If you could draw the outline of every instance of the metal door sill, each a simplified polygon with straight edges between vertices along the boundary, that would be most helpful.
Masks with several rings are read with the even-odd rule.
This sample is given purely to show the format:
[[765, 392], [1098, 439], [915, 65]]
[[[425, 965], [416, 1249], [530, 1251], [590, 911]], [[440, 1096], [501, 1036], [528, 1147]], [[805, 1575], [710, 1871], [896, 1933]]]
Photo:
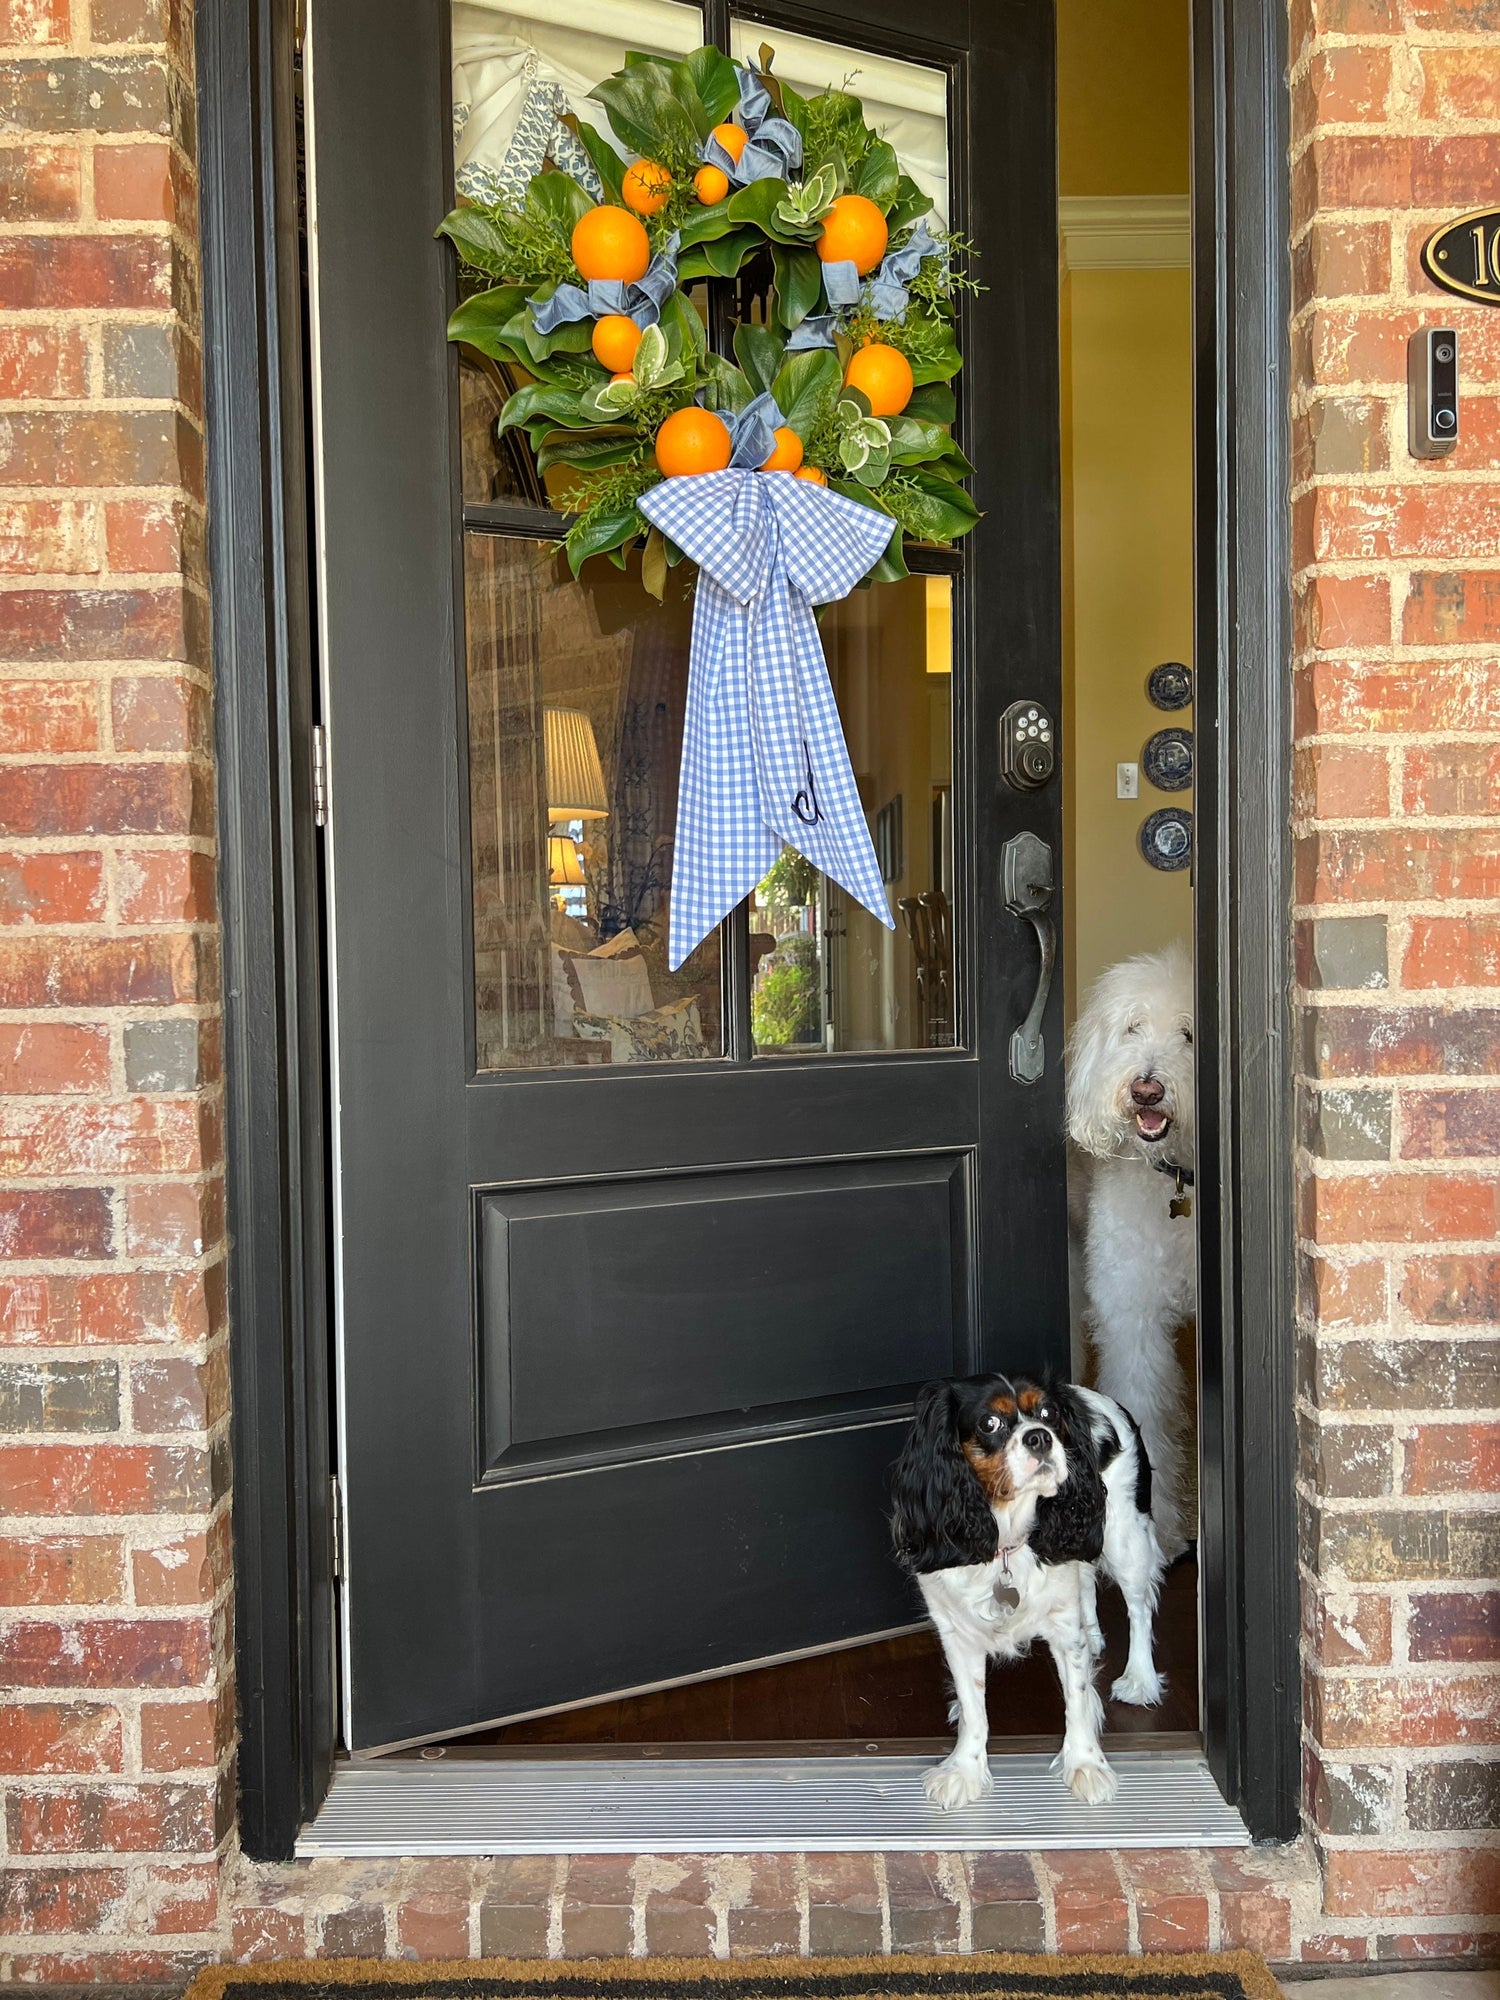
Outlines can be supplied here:
[[341, 1764], [323, 1806], [297, 1842], [297, 1855], [358, 1857], [608, 1853], [902, 1852], [1246, 1846], [1251, 1840], [1239, 1813], [1223, 1801], [1201, 1754], [1134, 1751], [1111, 1756], [1120, 1791], [1108, 1806], [1084, 1806], [1067, 1793], [1045, 1753], [993, 1756], [994, 1789], [978, 1804], [946, 1814], [928, 1802], [920, 1779], [931, 1757], [639, 1759], [522, 1759]]

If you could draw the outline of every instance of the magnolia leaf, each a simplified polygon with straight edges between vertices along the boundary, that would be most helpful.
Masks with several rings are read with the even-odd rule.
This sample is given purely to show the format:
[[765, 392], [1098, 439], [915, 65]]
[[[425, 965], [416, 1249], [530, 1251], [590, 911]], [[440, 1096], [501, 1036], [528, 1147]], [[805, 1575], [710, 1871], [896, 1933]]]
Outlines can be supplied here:
[[607, 200], [616, 205], [622, 204], [623, 177], [626, 164], [604, 136], [591, 125], [569, 112], [562, 115], [559, 120], [579, 141], [604, 186]]
[[546, 170], [534, 176], [528, 186], [525, 201], [526, 208], [543, 221], [561, 225], [564, 241], [580, 219], [597, 205], [593, 197], [570, 176], [554, 170]]
[[684, 255], [678, 266], [679, 284], [701, 277], [731, 278], [737, 275], [741, 267], [760, 245], [763, 239], [759, 231], [750, 228], [738, 229], [731, 228], [714, 240], [706, 241]]
[[873, 201], [885, 215], [897, 199], [901, 177], [894, 149], [885, 140], [877, 140], [869, 148], [854, 180], [854, 191]]
[[733, 341], [735, 357], [757, 394], [770, 389], [783, 362], [784, 344], [771, 328], [744, 322], [736, 328]]
[[956, 419], [956, 401], [952, 388], [937, 382], [916, 387], [903, 412], [906, 417], [940, 424], [951, 424]]
[[783, 114], [805, 140], [807, 132], [807, 100], [788, 84], [782, 82], [780, 86]]
[[663, 599], [667, 575], [667, 558], [665, 540], [660, 529], [653, 524], [648, 533], [641, 560], [641, 580], [646, 591], [659, 602]]
[[575, 393], [559, 388], [541, 384], [530, 384], [519, 389], [507, 399], [498, 419], [497, 430], [499, 434], [511, 427], [529, 423], [538, 416], [545, 417], [558, 424], [569, 425], [579, 422], [580, 399]]
[[593, 470], [628, 462], [637, 457], [641, 448], [639, 438], [633, 429], [627, 431], [615, 426], [581, 433], [553, 431], [537, 450], [537, 470], [544, 472], [554, 465], [564, 465], [580, 470]]
[[756, 392], [740, 369], [721, 356], [708, 355], [705, 364], [709, 393], [709, 406], [717, 412], [739, 413], [752, 401]]
[[740, 86], [734, 62], [710, 43], [682, 57], [681, 65], [693, 84], [711, 127], [728, 119], [738, 104]]
[[463, 261], [474, 268], [501, 279], [514, 279], [528, 274], [514, 269], [515, 254], [505, 233], [492, 217], [479, 208], [461, 207], [454, 210], [439, 224], [435, 234], [453, 242]]
[[702, 321], [690, 301], [679, 289], [673, 293], [661, 310], [660, 324], [666, 334], [675, 359], [679, 355], [687, 370], [694, 373], [700, 367], [707, 347], [706, 335]]
[[913, 309], [908, 312], [906, 323], [909, 329], [915, 322], [920, 330], [919, 338], [913, 341], [916, 354], [910, 354], [914, 383], [919, 386], [951, 379], [962, 367], [962, 358], [953, 337], [950, 322], [927, 314], [919, 314]]
[[576, 579], [584, 562], [594, 555], [621, 548], [638, 534], [646, 531], [647, 525], [633, 503], [629, 507], [575, 524], [564, 540], [571, 572]]
[[679, 282], [687, 263], [682, 254], [695, 247], [723, 237], [735, 231], [737, 225], [730, 212], [731, 197], [699, 208], [679, 228]]
[[702, 132], [673, 87], [675, 65], [644, 63], [628, 65], [623, 72], [605, 79], [588, 93], [606, 107], [614, 134], [630, 149], [646, 158], [660, 158], [665, 154], [694, 156], [707, 125]]
[[837, 395], [841, 378], [836, 356], [828, 349], [807, 349], [788, 355], [772, 384], [772, 393], [787, 425], [796, 431], [805, 444], [815, 422]]
[[893, 461], [899, 464], [914, 464], [941, 458], [954, 449], [950, 435], [942, 425], [912, 417], [908, 412], [891, 418], [889, 426]]
[[901, 173], [898, 177], [897, 193], [886, 217], [890, 237], [894, 236], [918, 217], [931, 211], [934, 205], [931, 197], [925, 194], [908, 175]]
[[[517, 285], [501, 285], [473, 295], [458, 306], [450, 317], [447, 330], [448, 340], [465, 342], [485, 353], [496, 353], [503, 360], [516, 351], [517, 341], [507, 332], [526, 297], [528, 287]], [[524, 334], [518, 329], [520, 347], [524, 351]]]
[[778, 318], [788, 332], [796, 328], [818, 303], [822, 287], [822, 267], [814, 249], [802, 247], [789, 248], [773, 243], [772, 254]]

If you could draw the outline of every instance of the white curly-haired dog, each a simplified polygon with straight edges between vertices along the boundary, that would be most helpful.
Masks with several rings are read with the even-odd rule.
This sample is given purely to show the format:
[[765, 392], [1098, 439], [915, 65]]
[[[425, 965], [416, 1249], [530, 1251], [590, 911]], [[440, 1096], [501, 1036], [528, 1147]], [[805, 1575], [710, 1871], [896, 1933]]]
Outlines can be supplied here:
[[1180, 942], [1131, 958], [1106, 970], [1091, 989], [1070, 1039], [1067, 1063], [1068, 1135], [1087, 1160], [1082, 1204], [1087, 1328], [1096, 1358], [1096, 1388], [1131, 1412], [1140, 1425], [1155, 1476], [1153, 1514], [1163, 1555], [1172, 1562], [1196, 1533], [1185, 1500], [1186, 1385], [1174, 1333], [1196, 1310], [1196, 1231], [1191, 1219], [1194, 1149], [1193, 989], [1191, 959]]

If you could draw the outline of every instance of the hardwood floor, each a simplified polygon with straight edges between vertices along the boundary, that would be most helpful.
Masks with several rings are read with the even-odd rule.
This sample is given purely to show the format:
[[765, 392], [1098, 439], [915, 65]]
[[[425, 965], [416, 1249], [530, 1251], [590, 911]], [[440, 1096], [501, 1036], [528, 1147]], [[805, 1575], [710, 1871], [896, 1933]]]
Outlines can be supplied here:
[[[948, 1688], [936, 1635], [923, 1633], [623, 1700], [611, 1701], [462, 1738], [454, 1748], [471, 1751], [539, 1746], [720, 1746], [751, 1744], [883, 1745], [948, 1739]], [[1106, 1732], [1123, 1737], [1198, 1730], [1197, 1563], [1184, 1560], [1167, 1577], [1157, 1620], [1157, 1662], [1169, 1681], [1163, 1705], [1149, 1710], [1108, 1702], [1108, 1686], [1122, 1669], [1127, 1651], [1124, 1604], [1113, 1587], [1100, 1588], [1100, 1613], [1108, 1644], [1098, 1683], [1106, 1698]], [[1063, 1716], [1056, 1673], [1046, 1647], [1038, 1647], [1029, 1659], [993, 1667], [988, 1691], [992, 1739], [1061, 1735]]]

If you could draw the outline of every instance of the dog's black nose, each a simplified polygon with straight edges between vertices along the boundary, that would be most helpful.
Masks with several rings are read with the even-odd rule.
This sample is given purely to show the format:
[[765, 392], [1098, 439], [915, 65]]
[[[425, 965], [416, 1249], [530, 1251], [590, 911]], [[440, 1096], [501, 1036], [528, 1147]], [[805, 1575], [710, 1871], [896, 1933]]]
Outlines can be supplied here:
[[1025, 1447], [1034, 1457], [1040, 1460], [1050, 1456], [1053, 1441], [1050, 1432], [1039, 1428], [1032, 1428], [1025, 1433], [1022, 1440]]
[[1138, 1077], [1131, 1081], [1130, 1094], [1133, 1102], [1138, 1106], [1145, 1108], [1152, 1108], [1159, 1104], [1165, 1095], [1164, 1085], [1158, 1080], [1151, 1077]]

